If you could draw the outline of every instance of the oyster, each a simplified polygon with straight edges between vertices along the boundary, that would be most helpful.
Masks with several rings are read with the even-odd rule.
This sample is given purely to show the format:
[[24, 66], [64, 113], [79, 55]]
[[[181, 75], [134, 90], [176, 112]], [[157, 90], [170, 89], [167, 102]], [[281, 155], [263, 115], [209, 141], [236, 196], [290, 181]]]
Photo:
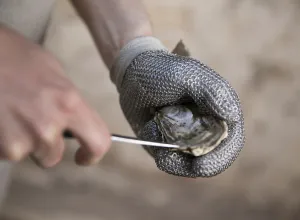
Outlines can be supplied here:
[[227, 137], [228, 133], [228, 127], [225, 121], [216, 118], [212, 116], [201, 116], [196, 106], [188, 105], [177, 105], [173, 106], [168, 106], [163, 108], [159, 110], [155, 113], [154, 119], [161, 133], [165, 143], [175, 144], [180, 146], [180, 148], [174, 150], [179, 150], [185, 153], [191, 154], [195, 156], [200, 156], [208, 153], [214, 149]]

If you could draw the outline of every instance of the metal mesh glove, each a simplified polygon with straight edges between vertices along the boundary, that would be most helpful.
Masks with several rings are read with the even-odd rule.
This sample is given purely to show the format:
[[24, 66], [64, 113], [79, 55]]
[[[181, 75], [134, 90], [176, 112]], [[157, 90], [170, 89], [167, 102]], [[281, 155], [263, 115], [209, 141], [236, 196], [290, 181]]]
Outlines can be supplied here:
[[200, 62], [189, 57], [176, 55], [167, 51], [158, 39], [150, 37], [142, 37], [134, 40], [127, 44], [120, 52], [119, 56], [111, 70], [111, 79], [116, 84], [120, 97], [120, 104], [123, 112], [134, 132], [141, 139], [153, 141], [162, 141], [162, 137], [153, 119], [155, 108], [188, 102], [193, 102], [199, 106], [202, 113], [210, 114], [223, 119], [227, 122], [229, 129], [229, 135], [219, 146], [209, 153], [200, 157], [196, 157], [183, 153], [155, 147], [143, 146], [153, 157], [158, 168], [164, 172], [178, 176], [191, 177], [209, 177], [214, 176], [222, 172], [230, 166], [237, 157], [244, 145], [244, 122], [239, 99], [236, 93], [229, 83], [213, 70]]

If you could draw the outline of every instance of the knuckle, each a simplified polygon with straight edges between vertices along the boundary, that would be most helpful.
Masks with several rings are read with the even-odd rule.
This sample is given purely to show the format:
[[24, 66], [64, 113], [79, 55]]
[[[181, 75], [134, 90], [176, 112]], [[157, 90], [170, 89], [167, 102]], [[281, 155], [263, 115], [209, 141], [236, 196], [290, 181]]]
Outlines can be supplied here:
[[111, 139], [108, 138], [106, 139], [102, 142], [102, 144], [99, 148], [98, 153], [96, 150], [96, 154], [99, 154], [97, 155], [101, 157], [103, 156], [109, 151], [111, 144]]
[[50, 146], [54, 144], [57, 137], [59, 133], [59, 127], [53, 123], [48, 122], [44, 123], [40, 121], [41, 122], [35, 123], [34, 128], [36, 133], [38, 137], [38, 139], [40, 139], [42, 143], [47, 145]]
[[95, 154], [100, 157], [103, 157], [109, 150], [111, 146], [112, 142], [112, 140], [111, 140], [109, 132], [104, 130], [103, 132], [102, 130], [103, 137], [101, 142], [98, 148], [95, 148]]
[[20, 116], [20, 122], [24, 124], [25, 127], [26, 125], [26, 129], [32, 140], [30, 141], [34, 141], [41, 144], [52, 145], [54, 144], [63, 127], [65, 122], [64, 119], [59, 112], [56, 111], [56, 109], [48, 109], [46, 105], [45, 108], [41, 108], [37, 107], [34, 111], [26, 112], [22, 112]]
[[36, 58], [37, 62], [42, 62], [46, 64], [49, 68], [56, 72], [63, 72], [63, 68], [61, 64], [57, 58], [52, 54], [48, 51], [41, 51], [39, 50], [36, 55], [37, 55]]
[[239, 102], [238, 96], [233, 88], [225, 79], [221, 78], [217, 78], [207, 85], [207, 95], [206, 99], [210, 101], [210, 105], [214, 106], [216, 113], [224, 118], [226, 118], [232, 120], [237, 117], [240, 111]]
[[26, 148], [25, 143], [15, 141], [15, 142], [12, 143], [8, 145], [2, 147], [1, 152], [1, 156], [6, 159], [10, 161], [14, 161], [16, 162], [21, 160], [26, 156], [26, 152], [25, 150]]
[[59, 104], [62, 110], [66, 112], [72, 112], [83, 103], [81, 97], [78, 92], [73, 86], [69, 86], [68, 88], [63, 91], [59, 98]]

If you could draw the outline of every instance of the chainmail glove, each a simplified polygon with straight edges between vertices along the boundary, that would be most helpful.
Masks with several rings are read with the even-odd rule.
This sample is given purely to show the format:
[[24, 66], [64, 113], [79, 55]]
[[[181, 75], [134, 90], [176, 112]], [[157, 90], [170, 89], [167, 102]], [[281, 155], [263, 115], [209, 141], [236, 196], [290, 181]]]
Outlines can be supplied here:
[[120, 52], [111, 70], [111, 80], [116, 84], [120, 97], [120, 104], [123, 112], [126, 118], [134, 132], [140, 139], [151, 141], [162, 141], [162, 137], [153, 118], [155, 109], [165, 106], [192, 102], [198, 105], [201, 113], [213, 115], [226, 121], [229, 129], [228, 137], [216, 148], [207, 154], [199, 157], [195, 157], [191, 155], [180, 152], [176, 152], [163, 148], [144, 146], [147, 151], [155, 160], [157, 166], [160, 170], [173, 175], [193, 178], [200, 177], [210, 177], [219, 174], [229, 167], [236, 159], [244, 145], [244, 121], [239, 99], [235, 91], [226, 80], [213, 70], [199, 61], [186, 56], [177, 55], [168, 51], [159, 40], [153, 37], [139, 37], [128, 43]]

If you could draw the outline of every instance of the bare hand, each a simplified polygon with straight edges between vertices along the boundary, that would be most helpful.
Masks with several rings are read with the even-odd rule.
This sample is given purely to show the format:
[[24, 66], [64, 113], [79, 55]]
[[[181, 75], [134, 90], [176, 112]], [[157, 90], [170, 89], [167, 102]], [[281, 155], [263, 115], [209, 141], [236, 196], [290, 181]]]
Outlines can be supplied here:
[[5, 28], [0, 28], [0, 35], [0, 131], [0, 155], [1, 159], [13, 161], [19, 161], [28, 156], [31, 155], [38, 164], [44, 167], [51, 167], [57, 164], [62, 158], [64, 151], [64, 142], [62, 134], [65, 130], [70, 131], [77, 138], [81, 145], [76, 154], [76, 162], [81, 165], [88, 165], [97, 163], [109, 149], [110, 143], [110, 136], [107, 128], [103, 121], [99, 118], [96, 112], [87, 105], [75, 87], [65, 76], [62, 68], [55, 58], [38, 46], [30, 42]]

